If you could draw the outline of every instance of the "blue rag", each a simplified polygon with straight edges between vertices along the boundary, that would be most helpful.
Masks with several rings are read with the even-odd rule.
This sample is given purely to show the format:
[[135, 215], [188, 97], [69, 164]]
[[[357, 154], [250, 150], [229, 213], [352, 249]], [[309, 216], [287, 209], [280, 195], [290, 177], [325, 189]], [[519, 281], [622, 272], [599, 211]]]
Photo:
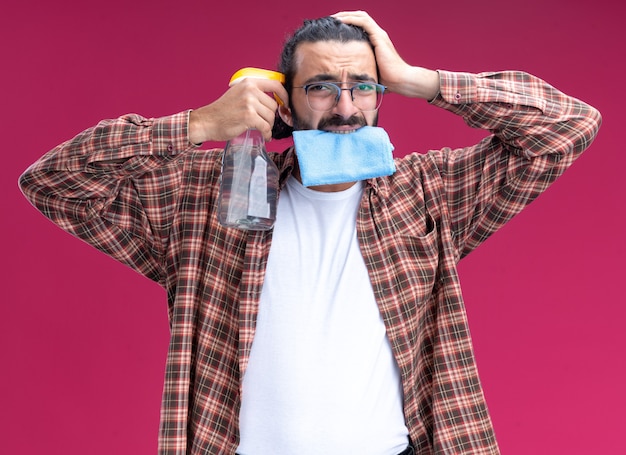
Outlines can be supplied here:
[[315, 186], [350, 182], [390, 175], [396, 171], [392, 153], [394, 148], [385, 130], [378, 127], [364, 126], [350, 134], [341, 134], [316, 130], [308, 130], [294, 131], [293, 136], [296, 153], [298, 160], [302, 182], [303, 186]]

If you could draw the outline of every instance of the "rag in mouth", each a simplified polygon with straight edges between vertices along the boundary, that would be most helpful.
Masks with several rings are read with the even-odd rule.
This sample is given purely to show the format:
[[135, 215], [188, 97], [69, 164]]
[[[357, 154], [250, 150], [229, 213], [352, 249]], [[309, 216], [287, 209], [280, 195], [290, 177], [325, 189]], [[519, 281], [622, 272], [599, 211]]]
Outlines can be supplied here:
[[317, 186], [350, 182], [391, 175], [396, 171], [392, 153], [394, 148], [385, 130], [379, 127], [364, 126], [356, 130], [331, 132], [318, 130], [302, 130], [293, 132], [294, 143], [302, 180], [303, 186]]

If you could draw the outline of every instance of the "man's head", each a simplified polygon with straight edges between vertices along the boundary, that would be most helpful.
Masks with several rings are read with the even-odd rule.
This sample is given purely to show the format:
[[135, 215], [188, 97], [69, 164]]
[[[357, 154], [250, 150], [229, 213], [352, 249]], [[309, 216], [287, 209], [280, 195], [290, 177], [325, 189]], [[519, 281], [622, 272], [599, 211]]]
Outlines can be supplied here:
[[[377, 110], [361, 110], [358, 98], [362, 90], [358, 86], [352, 93], [348, 90], [357, 82], [377, 83], [378, 79], [376, 62], [372, 46], [365, 31], [359, 27], [345, 24], [331, 17], [305, 21], [303, 26], [297, 30], [284, 46], [279, 65], [279, 71], [285, 74], [285, 85], [290, 97], [289, 107], [281, 107], [274, 126], [273, 137], [278, 139], [290, 136], [294, 129], [350, 130], [365, 125], [375, 125], [377, 121]], [[316, 82], [331, 82], [341, 89], [338, 102], [327, 109], [312, 102], [314, 94], [321, 87], [309, 85]], [[355, 99], [354, 103], [351, 97], [351, 93]], [[329, 86], [333, 91], [336, 87]]]

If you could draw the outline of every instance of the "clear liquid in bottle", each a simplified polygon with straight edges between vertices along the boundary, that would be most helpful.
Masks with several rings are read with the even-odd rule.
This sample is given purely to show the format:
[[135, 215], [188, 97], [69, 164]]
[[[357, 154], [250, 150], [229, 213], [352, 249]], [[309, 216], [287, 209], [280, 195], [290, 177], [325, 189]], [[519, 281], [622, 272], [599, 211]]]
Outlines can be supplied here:
[[276, 217], [276, 210], [278, 191], [278, 169], [266, 152], [264, 139], [259, 131], [254, 129], [250, 129], [229, 141], [224, 149], [218, 206], [218, 220], [224, 226], [247, 230], [268, 230], [273, 227]]

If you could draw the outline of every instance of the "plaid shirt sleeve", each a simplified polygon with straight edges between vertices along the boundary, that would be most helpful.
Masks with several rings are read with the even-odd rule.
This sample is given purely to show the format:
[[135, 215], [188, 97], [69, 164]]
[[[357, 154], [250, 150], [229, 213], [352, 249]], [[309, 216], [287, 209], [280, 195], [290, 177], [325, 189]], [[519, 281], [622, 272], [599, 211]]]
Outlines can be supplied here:
[[[165, 283], [162, 265], [180, 186], [179, 173], [166, 171], [177, 165], [176, 158], [194, 147], [187, 139], [188, 111], [168, 117], [149, 119], [133, 114], [110, 120], [104, 120], [51, 150], [24, 172], [20, 179], [21, 190], [34, 206], [61, 228], [90, 244], [156, 282]], [[141, 179], [147, 173], [151, 173], [151, 179]]]
[[443, 174], [447, 204], [459, 257], [464, 257], [546, 189], [558, 176], [562, 174], [594, 139], [601, 124], [600, 113], [592, 107], [574, 98], [565, 95], [542, 80], [527, 73], [515, 71], [472, 74], [440, 71], [442, 90], [433, 103], [463, 117], [469, 126], [489, 130], [494, 134], [470, 149], [449, 150], [435, 158]]

